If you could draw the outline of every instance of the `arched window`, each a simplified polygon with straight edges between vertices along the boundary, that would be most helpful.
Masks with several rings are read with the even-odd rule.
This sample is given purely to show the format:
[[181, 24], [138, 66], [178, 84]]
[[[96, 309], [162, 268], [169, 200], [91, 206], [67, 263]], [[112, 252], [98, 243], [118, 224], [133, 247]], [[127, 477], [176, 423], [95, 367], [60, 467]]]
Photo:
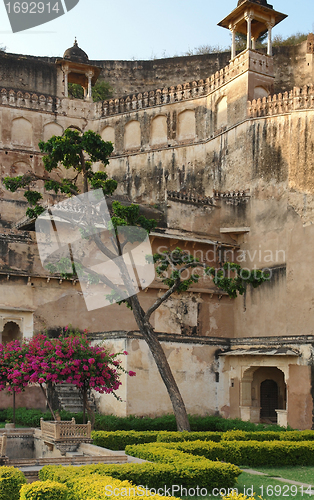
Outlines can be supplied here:
[[107, 126], [102, 130], [101, 135], [102, 140], [112, 142], [114, 145], [115, 139], [115, 129], [111, 126]]
[[226, 126], [228, 122], [227, 109], [227, 97], [223, 96], [218, 102], [216, 106], [216, 128], [218, 129], [222, 127], [222, 126]]
[[58, 124], [56, 122], [52, 122], [45, 125], [44, 124], [43, 137], [44, 142], [48, 141], [52, 136], [61, 136], [63, 132], [63, 128]]
[[265, 88], [261, 86], [258, 86], [254, 88], [254, 99], [256, 99], [266, 97], [270, 94], [269, 93]]
[[166, 116], [162, 115], [159, 115], [154, 118], [151, 123], [151, 127], [150, 142], [151, 145], [156, 145], [163, 144], [167, 143], [167, 120]]
[[12, 121], [12, 126], [11, 135], [12, 143], [17, 145], [24, 146], [32, 146], [33, 140], [33, 129], [31, 123], [27, 120], [21, 117], [22, 118], [17, 118]]
[[141, 133], [140, 124], [137, 120], [132, 120], [126, 124], [124, 132], [124, 149], [139, 148], [141, 145]]
[[194, 110], [186, 110], [182, 112], [181, 112], [178, 117], [178, 140], [181, 140], [194, 139], [196, 134], [195, 119], [195, 114]]

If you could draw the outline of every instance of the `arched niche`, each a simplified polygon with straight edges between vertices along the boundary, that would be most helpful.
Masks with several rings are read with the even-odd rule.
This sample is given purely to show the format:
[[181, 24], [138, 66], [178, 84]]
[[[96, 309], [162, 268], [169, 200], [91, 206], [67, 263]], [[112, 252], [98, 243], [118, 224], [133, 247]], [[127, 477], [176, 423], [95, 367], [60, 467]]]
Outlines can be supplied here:
[[32, 146], [33, 140], [33, 129], [32, 125], [29, 121], [22, 117], [21, 118], [17, 118], [12, 121], [11, 136], [12, 143], [17, 145], [24, 146]]
[[45, 124], [43, 130], [43, 138], [44, 142], [48, 141], [52, 136], [61, 136], [63, 133], [63, 129], [60, 125], [55, 122], [50, 122], [52, 123]]
[[16, 162], [10, 166], [10, 176], [13, 176], [22, 175], [31, 170], [31, 166], [27, 163], [22, 161], [17, 161], [19, 162]]
[[7, 344], [8, 342], [22, 338], [22, 335], [20, 327], [18, 323], [14, 321], [7, 321], [4, 325], [4, 327], [2, 333], [2, 342], [3, 344]]
[[256, 86], [254, 89], [254, 99], [261, 99], [268, 96], [269, 94], [269, 93], [264, 87], [260, 86]]
[[159, 145], [167, 143], [167, 119], [165, 115], [160, 115], [153, 118], [153, 119], [151, 123], [150, 144], [153, 145]]
[[136, 120], [132, 120], [125, 125], [124, 134], [124, 148], [126, 149], [139, 148], [141, 145], [141, 134], [140, 123]]
[[115, 141], [115, 131], [114, 127], [110, 126], [106, 126], [101, 132], [101, 136], [102, 140], [112, 142], [114, 145]]
[[196, 134], [195, 111], [193, 110], [185, 110], [178, 115], [178, 140], [194, 139]]
[[227, 98], [228, 97], [224, 96], [219, 99], [219, 100], [216, 105], [216, 128], [218, 129], [222, 127], [227, 125], [228, 121], [227, 106]]

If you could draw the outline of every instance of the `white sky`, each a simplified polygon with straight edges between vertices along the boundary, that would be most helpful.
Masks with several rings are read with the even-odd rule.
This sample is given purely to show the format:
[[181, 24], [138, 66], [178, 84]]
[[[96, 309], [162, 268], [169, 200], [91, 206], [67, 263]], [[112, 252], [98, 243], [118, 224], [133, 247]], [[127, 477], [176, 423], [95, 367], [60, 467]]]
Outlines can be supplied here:
[[[88, 55], [90, 59], [118, 59], [122, 60], [139, 59], [150, 59], [154, 57], [169, 57], [182, 54], [190, 49], [204, 45], [228, 47], [231, 39], [228, 30], [218, 27], [218, 23], [237, 6], [237, 0], [208, 0], [145, 0], [80, 0], [77, 6], [64, 15], [50, 22], [29, 30], [13, 34], [9, 22], [4, 4], [10, 0], [0, 1], [0, 45], [7, 46], [7, 52], [23, 54], [47, 56], [62, 56], [65, 50], [73, 45], [74, 37], [77, 36], [79, 45]], [[274, 34], [290, 35], [299, 32], [310, 32], [314, 30], [314, 0], [269, 0], [275, 9], [290, 16], [274, 29]]]

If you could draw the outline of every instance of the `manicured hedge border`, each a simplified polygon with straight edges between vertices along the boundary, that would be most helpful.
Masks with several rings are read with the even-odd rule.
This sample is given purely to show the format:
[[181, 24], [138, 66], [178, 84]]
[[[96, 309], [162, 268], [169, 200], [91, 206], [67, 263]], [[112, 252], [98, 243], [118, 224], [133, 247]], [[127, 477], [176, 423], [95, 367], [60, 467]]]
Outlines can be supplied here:
[[[182, 452], [173, 450], [173, 452], [176, 456], [172, 463], [159, 463], [125, 464], [121, 465], [111, 464], [98, 464], [79, 467], [46, 466], [40, 471], [39, 476], [41, 480], [45, 480], [49, 479], [55, 481], [68, 484], [69, 481], [76, 481], [82, 474], [85, 477], [96, 473], [102, 476], [110, 475], [112, 477], [123, 480], [127, 477], [134, 484], [146, 486], [150, 488], [161, 488], [165, 486], [180, 485], [186, 488], [195, 487], [196, 484], [200, 487], [213, 488], [233, 487], [241, 471], [236, 465], [210, 461], [203, 457], [195, 457]], [[141, 446], [150, 446], [148, 445], [138, 445]]]
[[126, 453], [144, 459], [164, 463], [174, 463], [179, 457], [178, 452], [191, 454], [198, 458], [204, 457], [210, 460], [219, 460], [229, 462], [238, 465], [258, 466], [267, 465], [271, 466], [280, 464], [283, 465], [314, 465], [314, 441], [272, 441], [268, 442], [250, 441], [223, 441], [219, 443], [199, 441], [192, 442], [163, 443], [156, 443], [128, 446], [126, 448]]
[[[40, 478], [43, 479], [42, 485], [49, 483], [54, 484], [59, 484], [62, 488], [66, 487], [68, 492], [65, 500], [108, 500], [108, 498], [126, 498], [129, 500], [139, 500], [139, 498], [147, 498], [145, 489], [135, 485], [128, 480], [120, 480], [107, 475], [102, 475], [98, 473], [90, 473], [86, 472], [84, 467], [78, 471], [71, 467], [64, 468], [61, 472], [55, 469], [59, 467], [46, 466], [44, 471], [39, 473]], [[149, 500], [162, 500], [166, 497], [156, 494], [149, 495]], [[178, 500], [169, 495], [166, 500]], [[48, 477], [54, 477], [54, 480], [46, 479]], [[24, 500], [34, 500], [28, 498]], [[50, 496], [46, 499], [50, 500]], [[47, 498], [44, 495], [42, 498]]]
[[314, 431], [297, 431], [275, 432], [264, 431], [260, 432], [247, 432], [239, 430], [234, 430], [221, 433], [219, 432], [179, 432], [157, 431], [145, 431], [141, 432], [133, 431], [117, 431], [113, 432], [99, 431], [93, 431], [92, 435], [93, 441], [95, 445], [114, 450], [124, 450], [127, 445], [140, 444], [154, 442], [170, 442], [193, 441], [199, 440], [204, 441], [212, 441], [216, 442], [227, 441], [246, 441], [250, 440], [261, 441], [307, 441], [314, 440]]

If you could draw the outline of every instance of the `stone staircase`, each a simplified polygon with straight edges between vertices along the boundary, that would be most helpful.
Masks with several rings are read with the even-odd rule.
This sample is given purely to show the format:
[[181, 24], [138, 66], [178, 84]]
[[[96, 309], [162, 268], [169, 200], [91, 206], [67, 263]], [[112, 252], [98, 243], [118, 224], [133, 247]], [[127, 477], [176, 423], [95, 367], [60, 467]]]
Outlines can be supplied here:
[[[59, 384], [55, 386], [55, 390], [59, 403], [60, 408], [67, 411], [74, 413], [83, 412], [83, 402], [79, 391], [76, 386], [66, 383], [62, 383], [64, 384]], [[89, 404], [92, 410], [96, 411], [96, 406], [95, 401], [92, 396], [89, 400]]]

